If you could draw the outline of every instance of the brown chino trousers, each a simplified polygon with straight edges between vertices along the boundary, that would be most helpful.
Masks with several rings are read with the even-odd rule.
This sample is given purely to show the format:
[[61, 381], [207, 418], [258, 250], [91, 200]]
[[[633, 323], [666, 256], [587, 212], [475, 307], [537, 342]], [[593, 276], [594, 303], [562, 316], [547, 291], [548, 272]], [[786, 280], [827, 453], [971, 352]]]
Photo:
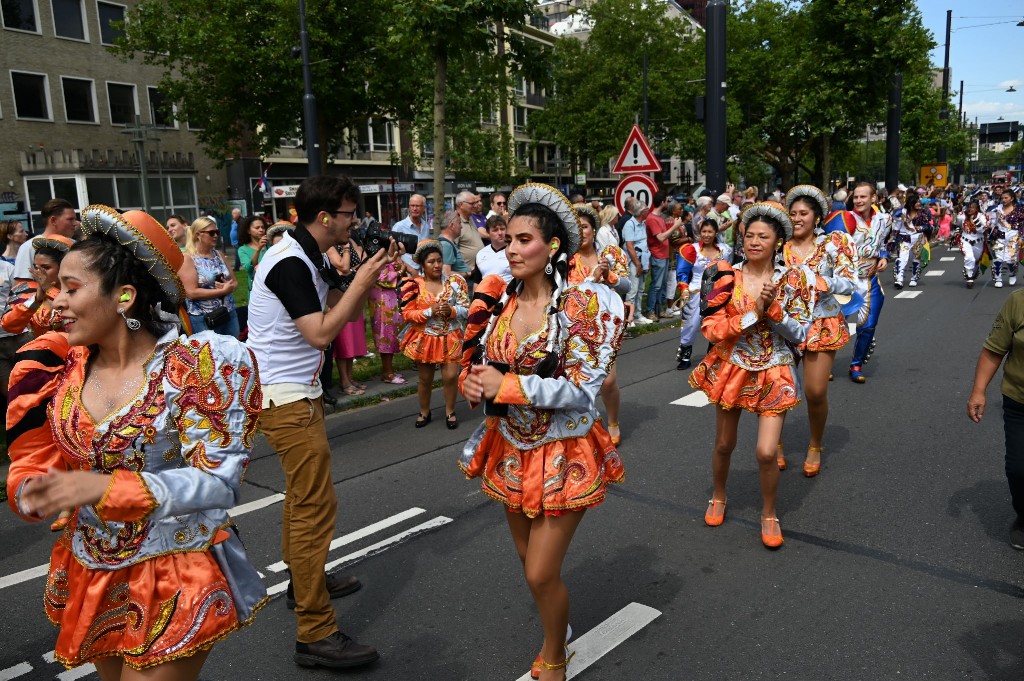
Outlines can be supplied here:
[[286, 477], [286, 490], [283, 508], [282, 545], [282, 558], [290, 570], [296, 604], [297, 642], [316, 643], [338, 631], [335, 612], [330, 602], [326, 584], [325, 565], [335, 526], [337, 502], [331, 479], [330, 463], [331, 453], [326, 434], [322, 398], [304, 399], [279, 406], [273, 404], [261, 413], [260, 428], [279, 457]]

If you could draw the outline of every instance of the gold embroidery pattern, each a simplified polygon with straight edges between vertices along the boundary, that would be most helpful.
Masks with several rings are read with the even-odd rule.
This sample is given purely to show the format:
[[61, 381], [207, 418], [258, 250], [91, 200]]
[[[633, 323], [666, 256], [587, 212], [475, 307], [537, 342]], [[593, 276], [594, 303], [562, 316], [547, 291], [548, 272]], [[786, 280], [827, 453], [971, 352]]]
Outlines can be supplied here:
[[99, 535], [97, 528], [86, 525], [79, 525], [78, 530], [81, 534], [85, 550], [96, 563], [114, 566], [119, 566], [133, 559], [139, 552], [148, 533], [150, 525], [149, 521], [141, 522], [125, 522], [114, 536], [112, 541], [105, 537]]
[[155, 652], [154, 654], [161, 657], [175, 655], [191, 645], [204, 625], [212, 609], [214, 615], [220, 618], [234, 616], [234, 604], [226, 585], [223, 581], [219, 581], [208, 587], [205, 595], [201, 596], [193, 618], [186, 631], [178, 640]]
[[157, 616], [148, 630], [144, 643], [134, 648], [125, 650], [124, 654], [134, 656], [140, 656], [146, 653], [152, 645], [154, 641], [163, 634], [171, 620], [176, 608], [180, 590], [171, 598], [162, 602], [158, 608]]
[[118, 583], [107, 593], [106, 602], [114, 607], [97, 616], [84, 637], [81, 649], [83, 655], [88, 655], [92, 648], [99, 639], [111, 633], [124, 632], [130, 629], [136, 632], [141, 627], [145, 613], [141, 605], [129, 599], [130, 590], [127, 583]]
[[63, 610], [66, 606], [70, 594], [67, 571], [63, 569], [55, 569], [50, 575], [45, 589], [44, 596], [45, 604], [50, 608], [57, 610]]

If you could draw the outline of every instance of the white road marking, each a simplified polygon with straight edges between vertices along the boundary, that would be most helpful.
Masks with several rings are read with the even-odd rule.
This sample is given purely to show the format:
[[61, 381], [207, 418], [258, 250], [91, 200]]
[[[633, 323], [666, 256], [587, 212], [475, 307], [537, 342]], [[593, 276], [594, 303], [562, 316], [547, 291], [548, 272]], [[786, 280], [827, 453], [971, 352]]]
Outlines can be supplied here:
[[913, 299], [917, 297], [922, 294], [922, 291], [903, 291], [895, 296], [896, 299]]
[[285, 494], [278, 493], [254, 501], [241, 504], [229, 510], [230, 517], [236, 517], [252, 511], [258, 510], [271, 505], [275, 504], [284, 500]]
[[23, 662], [0, 671], [0, 681], [8, 681], [28, 673], [34, 668], [28, 662]]
[[[570, 652], [575, 654], [567, 669], [566, 679], [572, 679], [584, 671], [591, 665], [661, 615], [661, 612], [647, 606], [634, 602], [628, 605], [582, 636], [570, 646]], [[530, 672], [522, 676], [516, 681], [531, 681]]]
[[43, 565], [31, 568], [9, 575], [0, 578], [0, 589], [15, 585], [29, 580], [44, 576], [48, 573], [49, 564]]
[[431, 520], [365, 548], [329, 562], [325, 565], [325, 570], [329, 571], [336, 567], [373, 555], [396, 545], [409, 536], [450, 523], [452, 519], [443, 516], [439, 516]]
[[60, 681], [74, 681], [97, 671], [93, 664], [87, 664], [76, 668], [62, 672], [55, 677]]
[[47, 663], [53, 663], [55, 660], [55, 652], [56, 651], [52, 650], [42, 655], [42, 659]]
[[944, 256], [939, 258], [940, 262], [952, 262], [956, 261], [956, 257], [952, 256]]
[[929, 270], [924, 273], [925, 276], [929, 276], [934, 277], [941, 276], [945, 274], [945, 270]]
[[856, 334], [857, 324], [856, 322], [848, 322], [848, 330], [851, 335]]
[[[357, 561], [368, 556], [382, 552], [399, 544], [404, 539], [414, 534], [450, 523], [450, 518], [440, 516], [431, 520], [365, 548], [329, 562], [325, 566], [325, 570], [329, 571], [341, 565]], [[272, 596], [286, 591], [289, 582], [287, 580], [267, 588], [268, 595]]]
[[709, 401], [705, 393], [697, 391], [670, 403], [670, 404], [683, 406], [696, 407], [703, 407], [708, 405]]
[[[337, 538], [331, 542], [329, 550], [334, 550], [340, 547], [354, 542], [387, 528], [426, 512], [423, 508], [412, 508]], [[275, 572], [283, 572], [287, 567], [282, 560], [267, 567], [268, 571]]]
[[[26, 581], [48, 575], [49, 564], [44, 564], [9, 575], [0, 577], [0, 590]], [[237, 506], [229, 511], [230, 516], [234, 517], [278, 503], [284, 499], [284, 494], [276, 494]]]

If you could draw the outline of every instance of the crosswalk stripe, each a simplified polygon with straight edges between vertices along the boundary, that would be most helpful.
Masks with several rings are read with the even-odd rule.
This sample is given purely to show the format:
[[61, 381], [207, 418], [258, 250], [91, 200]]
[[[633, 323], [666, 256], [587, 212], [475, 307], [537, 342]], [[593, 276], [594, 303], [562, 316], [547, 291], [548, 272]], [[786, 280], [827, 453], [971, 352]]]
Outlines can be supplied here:
[[953, 256], [944, 256], [939, 258], [940, 262], [953, 262], [957, 259]]
[[[659, 610], [634, 602], [626, 606], [585, 634], [569, 646], [574, 655], [570, 664], [566, 669], [566, 680], [574, 678], [609, 652], [645, 627], [662, 614]], [[518, 681], [531, 681], [530, 673], [528, 672], [516, 680]]]
[[277, 493], [254, 501], [241, 504], [229, 510], [229, 516], [234, 517], [269, 506], [284, 500], [285, 495], [281, 493]]
[[452, 519], [443, 516], [439, 516], [431, 520], [365, 548], [329, 562], [325, 565], [325, 570], [329, 571], [337, 567], [375, 554], [388, 549], [400, 543], [406, 538], [452, 522]]
[[28, 662], [23, 662], [0, 671], [0, 681], [8, 681], [28, 673], [34, 669]]
[[[387, 528], [426, 512], [423, 508], [411, 508], [355, 531], [334, 539], [330, 545], [329, 550], [334, 550], [340, 547], [354, 542]], [[270, 572], [283, 572], [287, 567], [282, 560], [267, 567]]]
[[925, 276], [935, 277], [944, 275], [946, 270], [930, 270], [925, 272]]
[[676, 405], [694, 407], [701, 407], [706, 406], [710, 403], [707, 397], [702, 391], [697, 391], [674, 401], [669, 404]]
[[896, 299], [913, 299], [921, 295], [922, 291], [903, 291], [895, 296]]

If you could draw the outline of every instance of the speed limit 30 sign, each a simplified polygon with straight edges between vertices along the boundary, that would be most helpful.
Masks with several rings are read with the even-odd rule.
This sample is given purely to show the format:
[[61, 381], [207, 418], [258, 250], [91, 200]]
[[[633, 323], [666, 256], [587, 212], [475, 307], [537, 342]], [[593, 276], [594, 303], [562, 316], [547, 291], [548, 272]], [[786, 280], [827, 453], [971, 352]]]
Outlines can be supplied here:
[[657, 185], [648, 175], [638, 174], [625, 176], [616, 187], [614, 198], [616, 207], [620, 214], [626, 213], [624, 203], [627, 198], [634, 197], [650, 208], [654, 194], [659, 190]]

